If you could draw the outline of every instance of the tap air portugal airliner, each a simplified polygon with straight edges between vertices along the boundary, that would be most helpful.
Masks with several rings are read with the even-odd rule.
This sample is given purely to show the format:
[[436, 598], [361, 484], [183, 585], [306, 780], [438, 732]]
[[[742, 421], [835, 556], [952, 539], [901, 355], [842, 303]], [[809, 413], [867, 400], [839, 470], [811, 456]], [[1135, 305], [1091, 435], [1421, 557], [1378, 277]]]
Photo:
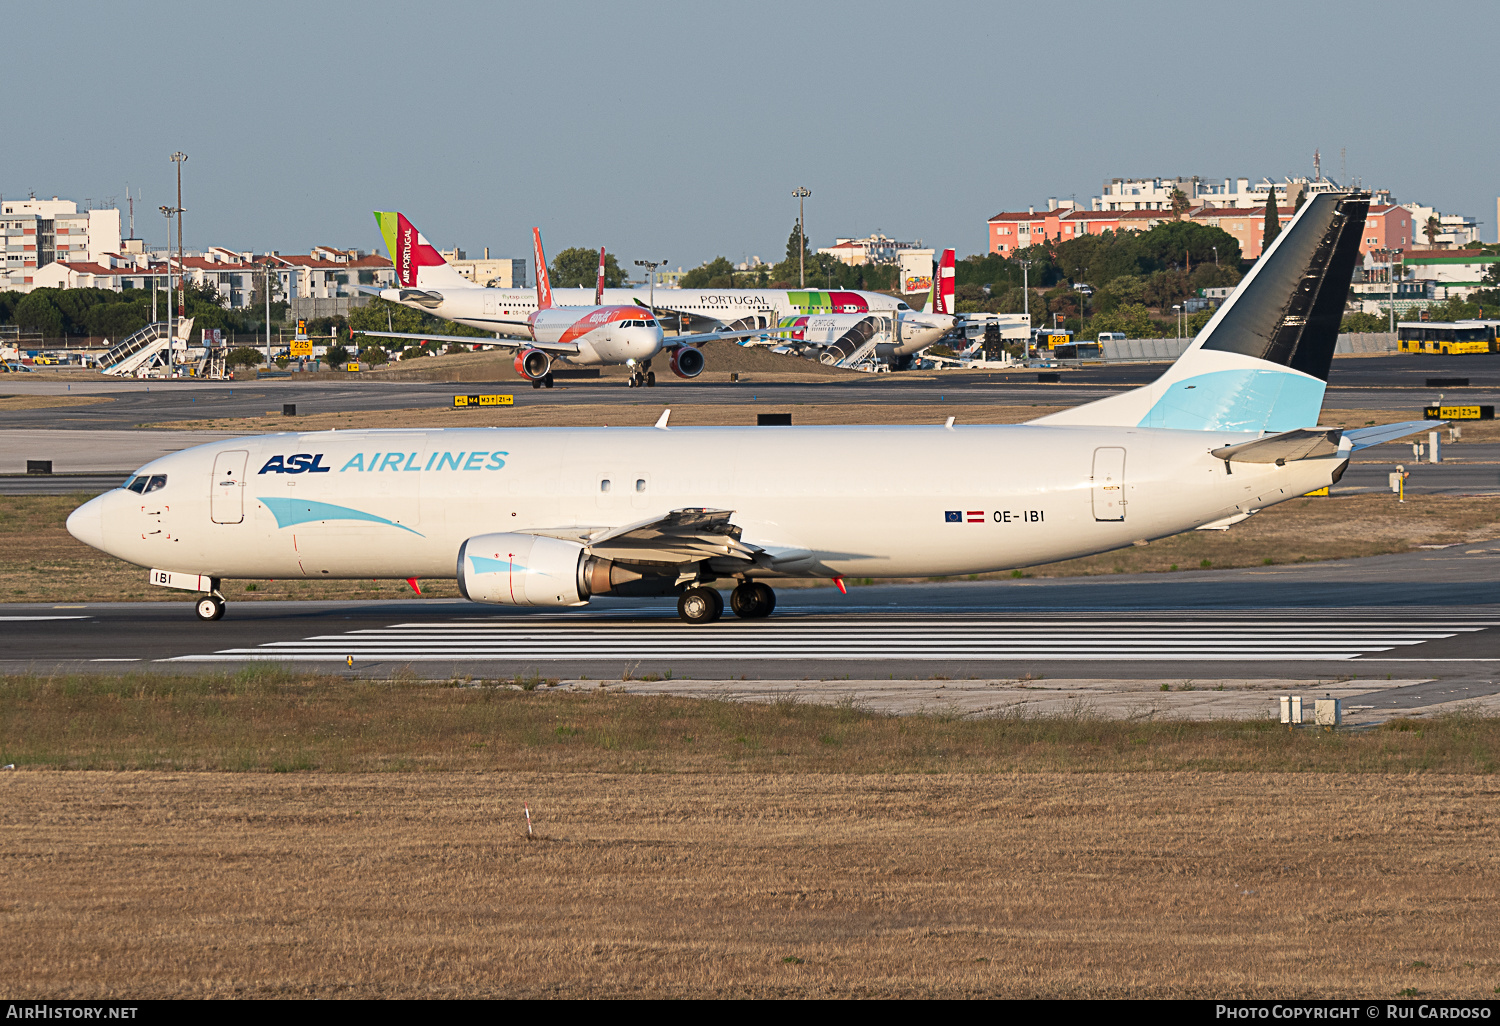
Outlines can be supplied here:
[[[654, 292], [655, 310], [648, 309], [648, 291], [635, 289], [550, 289], [538, 230], [534, 230], [538, 290], [490, 288], [463, 278], [400, 212], [374, 213], [395, 268], [398, 287], [385, 289], [365, 287], [363, 291], [449, 320], [531, 342], [532, 356], [514, 342], [494, 342], [468, 337], [370, 332], [362, 334], [422, 340], [443, 340], [521, 348], [528, 359], [517, 358], [517, 371], [545, 385], [551, 356], [564, 355], [574, 364], [627, 364], [637, 368], [663, 348], [680, 349], [713, 338], [748, 338], [788, 317], [815, 315], [863, 315], [883, 311], [900, 312], [914, 340], [941, 325], [928, 344], [952, 326], [952, 318], [930, 313], [918, 314], [905, 301], [881, 293], [852, 290], [707, 289], [659, 289]], [[594, 317], [608, 309], [615, 320], [640, 328], [637, 321], [663, 315], [704, 332], [668, 338], [647, 356], [638, 355], [640, 340], [625, 346], [604, 337], [625, 329], [595, 324], [597, 334], [569, 339], [578, 349], [543, 341], [546, 334], [567, 330], [583, 316]], [[703, 369], [702, 357], [683, 354], [672, 368], [680, 376], [693, 377]], [[539, 333], [530, 318], [543, 309], [543, 301], [555, 307]], [[632, 375], [631, 384], [655, 384], [649, 367]], [[649, 333], [661, 336], [660, 325], [648, 325]]]
[[581, 606], [594, 596], [675, 595], [682, 620], [701, 625], [718, 619], [724, 604], [713, 582], [733, 579], [732, 610], [741, 617], [766, 617], [776, 604], [770, 583], [782, 578], [919, 577], [998, 571], [1102, 552], [1196, 528], [1227, 528], [1260, 510], [1338, 481], [1355, 450], [1434, 426], [1427, 421], [1348, 430], [1317, 424], [1369, 199], [1367, 192], [1321, 193], [1310, 199], [1179, 359], [1155, 383], [1019, 425], [716, 427], [673, 428], [667, 414], [647, 428], [468, 428], [283, 433], [218, 441], [152, 460], [121, 486], [78, 507], [66, 522], [73, 537], [147, 569], [154, 584], [200, 592], [196, 614], [207, 621], [224, 615], [224, 578], [455, 578], [472, 602], [541, 607]]
[[[552, 360], [559, 355], [578, 365], [626, 365], [632, 368], [629, 385], [655, 385], [652, 357], [669, 350], [671, 371], [683, 378], [696, 377], [704, 369], [704, 359], [697, 345], [713, 339], [743, 337], [756, 331], [721, 330], [666, 338], [654, 313], [643, 305], [604, 302], [605, 251], [601, 248], [597, 282], [592, 304], [560, 305], [550, 286], [539, 228], [533, 230], [537, 274], [535, 298], [524, 291], [514, 292], [479, 287], [460, 276], [415, 229], [403, 215], [376, 212], [402, 288], [370, 290], [387, 299], [411, 305], [460, 323], [525, 336], [526, 342], [505, 342], [461, 336], [370, 331], [356, 332], [368, 336], [516, 348], [515, 369], [535, 387], [553, 387]], [[423, 287], [406, 287], [411, 282]]]

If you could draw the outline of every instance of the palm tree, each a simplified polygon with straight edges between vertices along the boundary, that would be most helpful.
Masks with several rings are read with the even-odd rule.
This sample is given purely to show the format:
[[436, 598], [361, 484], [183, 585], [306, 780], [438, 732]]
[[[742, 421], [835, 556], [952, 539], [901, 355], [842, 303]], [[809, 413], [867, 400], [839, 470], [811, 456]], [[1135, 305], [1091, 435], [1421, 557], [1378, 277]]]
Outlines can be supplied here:
[[1441, 224], [1438, 218], [1434, 215], [1427, 219], [1423, 229], [1424, 234], [1426, 235], [1429, 243], [1429, 247], [1435, 247], [1435, 238], [1441, 231]]

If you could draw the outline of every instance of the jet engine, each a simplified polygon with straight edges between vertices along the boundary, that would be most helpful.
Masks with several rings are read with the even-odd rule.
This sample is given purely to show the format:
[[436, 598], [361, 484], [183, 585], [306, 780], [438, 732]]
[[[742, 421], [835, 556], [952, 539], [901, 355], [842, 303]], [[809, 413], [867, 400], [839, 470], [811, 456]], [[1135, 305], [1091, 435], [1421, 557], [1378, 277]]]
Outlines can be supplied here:
[[673, 373], [682, 378], [695, 378], [703, 371], [705, 364], [705, 359], [701, 351], [693, 347], [683, 345], [671, 349], [670, 366]]
[[551, 358], [546, 352], [536, 349], [523, 349], [518, 352], [515, 359], [514, 366], [517, 373], [530, 380], [541, 380], [549, 373], [551, 366]]
[[590, 596], [599, 594], [664, 595], [675, 591], [675, 575], [646, 575], [604, 558], [588, 555], [582, 544], [543, 536], [515, 533], [497, 533], [472, 537], [461, 545], [457, 567], [458, 583], [462, 594], [471, 601], [511, 605], [540, 606], [572, 606], [586, 604]]

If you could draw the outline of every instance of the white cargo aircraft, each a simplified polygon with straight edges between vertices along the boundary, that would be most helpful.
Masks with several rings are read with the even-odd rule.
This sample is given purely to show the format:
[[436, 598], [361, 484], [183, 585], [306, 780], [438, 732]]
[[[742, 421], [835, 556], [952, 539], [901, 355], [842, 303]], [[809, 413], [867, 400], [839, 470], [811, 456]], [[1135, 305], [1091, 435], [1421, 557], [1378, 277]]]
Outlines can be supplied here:
[[[599, 276], [592, 303], [565, 306], [554, 301], [539, 229], [533, 229], [537, 274], [535, 299], [522, 306], [514, 296], [500, 297], [492, 290], [475, 287], [452, 269], [402, 215], [376, 213], [387, 238], [400, 281], [419, 279], [421, 271], [445, 286], [414, 298], [400, 299], [409, 289], [377, 290], [382, 296], [415, 305], [466, 323], [523, 335], [527, 342], [505, 342], [467, 336], [369, 331], [356, 331], [358, 335], [516, 348], [515, 370], [536, 388], [553, 386], [552, 360], [560, 355], [579, 365], [625, 365], [631, 367], [630, 386], [656, 384], [651, 359], [667, 350], [671, 369], [678, 377], [693, 378], [702, 372], [706, 361], [697, 346], [713, 339], [736, 339], [757, 333], [752, 330], [725, 330], [665, 337], [657, 318], [641, 305], [603, 303], [604, 250], [600, 252]], [[463, 298], [479, 294], [476, 310], [488, 310], [482, 321], [454, 317], [447, 307], [464, 308]]]
[[224, 578], [454, 578], [471, 601], [535, 607], [578, 607], [598, 595], [677, 595], [681, 619], [699, 625], [719, 618], [723, 603], [714, 581], [735, 580], [730, 604], [741, 618], [769, 615], [777, 578], [920, 577], [998, 571], [1098, 553], [1196, 528], [1220, 528], [1340, 479], [1352, 451], [1433, 426], [1422, 422], [1344, 431], [1316, 425], [1368, 205], [1368, 192], [1322, 193], [1310, 199], [1178, 361], [1150, 385], [1021, 425], [840, 426], [671, 428], [667, 414], [648, 428], [362, 430], [267, 435], [213, 442], [151, 461], [122, 485], [73, 511], [67, 529], [82, 542], [147, 568], [155, 584], [201, 592], [196, 611], [206, 621], [224, 615]]

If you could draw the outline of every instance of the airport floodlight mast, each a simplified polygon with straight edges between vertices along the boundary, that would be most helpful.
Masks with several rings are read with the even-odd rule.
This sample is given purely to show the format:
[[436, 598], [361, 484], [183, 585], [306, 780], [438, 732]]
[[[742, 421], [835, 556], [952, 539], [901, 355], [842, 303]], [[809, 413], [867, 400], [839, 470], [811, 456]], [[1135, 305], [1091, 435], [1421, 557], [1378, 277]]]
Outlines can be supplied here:
[[179, 266], [178, 317], [185, 317], [185, 270], [183, 262], [183, 239], [182, 220], [180, 215], [183, 211], [182, 204], [181, 171], [182, 163], [188, 159], [185, 153], [178, 151], [172, 154], [170, 158], [176, 166], [177, 186], [177, 198], [176, 209], [178, 216], [177, 225], [178, 261]]
[[650, 294], [649, 304], [651, 308], [651, 314], [654, 319], [657, 315], [654, 306], [654, 280], [657, 267], [664, 266], [667, 260], [657, 261], [634, 260], [634, 265], [648, 269], [650, 289], [649, 296]]
[[171, 253], [172, 231], [172, 219], [182, 213], [179, 207], [161, 206], [160, 210], [167, 219], [168, 233], [168, 241], [166, 257], [167, 279], [167, 290], [168, 294], [166, 303], [167, 311], [168, 357], [168, 375], [170, 379], [175, 359], [175, 354], [173, 350], [173, 320], [171, 295], [172, 291], [172, 264]]
[[[1023, 313], [1028, 317], [1028, 331], [1032, 328], [1029, 311], [1029, 269], [1032, 264], [1031, 259], [1023, 259], [1018, 261], [1023, 271]], [[1028, 342], [1028, 353], [1030, 349], [1030, 345]]]
[[804, 256], [806, 248], [804, 210], [804, 200], [812, 195], [811, 191], [799, 186], [792, 195], [799, 200], [798, 232], [799, 240], [799, 288], [805, 289], [805, 279]]
[[1173, 305], [1174, 315], [1174, 325], [1177, 338], [1180, 342], [1182, 335], [1182, 305]]

